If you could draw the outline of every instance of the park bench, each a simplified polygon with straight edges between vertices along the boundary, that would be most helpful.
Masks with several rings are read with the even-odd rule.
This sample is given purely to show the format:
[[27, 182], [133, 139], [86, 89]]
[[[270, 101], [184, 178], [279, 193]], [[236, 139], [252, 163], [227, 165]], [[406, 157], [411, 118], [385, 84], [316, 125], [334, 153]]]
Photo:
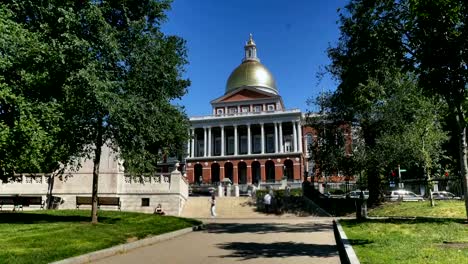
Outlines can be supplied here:
[[[119, 211], [121, 210], [121, 206], [120, 197], [98, 197], [98, 208], [99, 210], [101, 206], [117, 206], [117, 207]], [[78, 210], [80, 205], [92, 205], [92, 197], [76, 196], [76, 207]]]
[[34, 205], [40, 206], [40, 209], [44, 209], [45, 205], [45, 200], [42, 200], [42, 196], [24, 196], [14, 195], [12, 196], [0, 196], [0, 211], [3, 210], [3, 206], [6, 205], [11, 205], [13, 206], [13, 210], [18, 209], [24, 210], [23, 209], [23, 207], [28, 207]]

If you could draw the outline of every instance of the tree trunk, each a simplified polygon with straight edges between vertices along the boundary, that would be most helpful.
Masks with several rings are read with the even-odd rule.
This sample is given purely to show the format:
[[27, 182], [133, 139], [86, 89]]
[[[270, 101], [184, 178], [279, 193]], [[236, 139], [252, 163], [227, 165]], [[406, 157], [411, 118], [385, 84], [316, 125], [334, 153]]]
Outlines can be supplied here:
[[52, 209], [53, 201], [52, 197], [53, 197], [54, 180], [56, 176], [55, 174], [52, 174], [50, 178], [49, 179], [48, 187], [47, 198], [48, 203], [47, 204], [47, 209]]
[[98, 222], [97, 210], [98, 204], [98, 184], [99, 170], [101, 154], [102, 146], [103, 145], [102, 120], [100, 119], [99, 118], [98, 123], [97, 136], [95, 144], [94, 162], [93, 171], [92, 196], [92, 210], [91, 214], [92, 220], [92, 224], [97, 224]]
[[460, 168], [462, 179], [463, 177], [463, 184], [465, 204], [465, 208], [467, 216], [467, 220], [468, 218], [468, 160], [467, 162], [468, 155], [467, 150], [466, 127], [464, 119], [464, 116], [461, 112], [457, 117], [457, 122], [459, 126], [460, 130], [459, 139], [460, 164]]
[[375, 168], [370, 168], [372, 169], [368, 169], [368, 183], [369, 195], [368, 202], [367, 202], [369, 206], [374, 206], [372, 205], [378, 204], [381, 198], [381, 194], [380, 190], [381, 186], [381, 181], [380, 176], [377, 169]]

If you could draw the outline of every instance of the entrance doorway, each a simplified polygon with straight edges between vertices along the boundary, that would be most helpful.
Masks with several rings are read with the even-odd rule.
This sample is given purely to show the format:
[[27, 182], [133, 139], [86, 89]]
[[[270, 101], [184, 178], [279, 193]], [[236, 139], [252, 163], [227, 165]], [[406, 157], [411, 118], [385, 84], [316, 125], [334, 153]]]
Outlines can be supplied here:
[[252, 180], [253, 184], [258, 184], [260, 182], [261, 178], [260, 162], [256, 161], [254, 161], [251, 166], [252, 174]]

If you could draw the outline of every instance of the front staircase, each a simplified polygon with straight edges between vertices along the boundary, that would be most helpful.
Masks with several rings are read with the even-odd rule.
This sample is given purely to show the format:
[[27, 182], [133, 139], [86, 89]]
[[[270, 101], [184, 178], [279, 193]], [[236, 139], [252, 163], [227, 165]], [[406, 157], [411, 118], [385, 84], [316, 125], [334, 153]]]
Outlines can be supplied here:
[[[293, 217], [296, 215], [290, 214], [283, 214], [280, 216], [272, 214], [266, 214], [256, 211], [256, 206], [253, 202], [252, 198], [248, 197], [216, 197], [216, 208], [217, 218], [261, 218], [284, 217]], [[182, 212], [182, 217], [197, 218], [210, 218], [210, 197], [189, 197]]]

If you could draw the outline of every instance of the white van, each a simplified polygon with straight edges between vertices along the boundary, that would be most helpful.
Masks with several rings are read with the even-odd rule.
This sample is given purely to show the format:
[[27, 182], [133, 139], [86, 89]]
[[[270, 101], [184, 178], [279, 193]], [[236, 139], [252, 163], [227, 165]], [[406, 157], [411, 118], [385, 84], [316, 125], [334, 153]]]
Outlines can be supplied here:
[[392, 190], [394, 191], [389, 191], [386, 196], [387, 200], [392, 201], [424, 201], [424, 199], [422, 196], [418, 195], [413, 192], [405, 190]]

